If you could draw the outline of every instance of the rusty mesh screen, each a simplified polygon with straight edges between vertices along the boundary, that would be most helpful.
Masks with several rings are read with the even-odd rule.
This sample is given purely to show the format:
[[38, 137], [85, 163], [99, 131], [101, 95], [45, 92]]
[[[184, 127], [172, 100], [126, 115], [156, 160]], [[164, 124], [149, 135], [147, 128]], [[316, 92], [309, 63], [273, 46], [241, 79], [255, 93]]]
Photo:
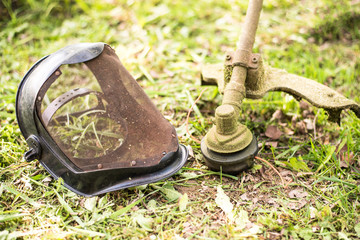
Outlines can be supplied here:
[[169, 122], [164, 118], [134, 79], [124, 67], [115, 53], [109, 46], [105, 45], [103, 52], [93, 60], [80, 64], [63, 65], [51, 76], [40, 90], [39, 95], [42, 100], [37, 109], [40, 119], [53, 139], [66, 155], [76, 166], [85, 171], [91, 171], [102, 169], [147, 167], [157, 165], [165, 154], [177, 151], [178, 145], [175, 130]]

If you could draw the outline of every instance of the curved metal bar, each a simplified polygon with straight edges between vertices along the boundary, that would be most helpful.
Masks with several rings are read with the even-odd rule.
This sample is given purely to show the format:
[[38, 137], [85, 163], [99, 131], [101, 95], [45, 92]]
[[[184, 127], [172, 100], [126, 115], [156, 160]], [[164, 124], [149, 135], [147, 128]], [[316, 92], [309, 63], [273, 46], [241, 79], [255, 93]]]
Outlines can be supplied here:
[[76, 98], [84, 96], [90, 94], [95, 94], [98, 98], [98, 104], [99, 105], [94, 108], [87, 110], [79, 112], [73, 113], [74, 114], [80, 114], [97, 109], [104, 109], [104, 108], [101, 97], [102, 93], [94, 91], [89, 89], [83, 88], [77, 88], [69, 91], [61, 95], [51, 102], [47, 108], [46, 108], [42, 114], [42, 120], [45, 127], [47, 127], [53, 116], [56, 112], [58, 110], [63, 106]]

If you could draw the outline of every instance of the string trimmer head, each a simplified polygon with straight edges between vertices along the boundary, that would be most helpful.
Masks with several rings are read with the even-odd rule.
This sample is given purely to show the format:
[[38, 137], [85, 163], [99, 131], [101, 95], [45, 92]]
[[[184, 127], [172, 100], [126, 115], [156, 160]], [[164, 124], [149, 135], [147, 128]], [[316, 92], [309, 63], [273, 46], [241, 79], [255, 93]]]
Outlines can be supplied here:
[[201, 149], [206, 161], [207, 165], [212, 169], [229, 173], [236, 173], [249, 167], [253, 164], [253, 160], [258, 151], [256, 139], [252, 134], [249, 129], [238, 121], [241, 110], [241, 104], [244, 98], [258, 99], [263, 97], [267, 92], [274, 91], [282, 91], [291, 94], [298, 100], [303, 99], [317, 107], [324, 108], [329, 114], [329, 120], [339, 123], [341, 110], [350, 109], [360, 118], [360, 106], [355, 102], [350, 100], [333, 90], [313, 80], [287, 73], [286, 71], [270, 67], [264, 64], [260, 54], [252, 53], [253, 46], [256, 32], [262, 7], [262, 0], [250, 0], [243, 29], [240, 37], [239, 48], [234, 52], [226, 53], [225, 63], [205, 66], [202, 71], [202, 84], [217, 84], [220, 92], [223, 94], [223, 104], [216, 109], [215, 118], [215, 124], [202, 141], [201, 145]]

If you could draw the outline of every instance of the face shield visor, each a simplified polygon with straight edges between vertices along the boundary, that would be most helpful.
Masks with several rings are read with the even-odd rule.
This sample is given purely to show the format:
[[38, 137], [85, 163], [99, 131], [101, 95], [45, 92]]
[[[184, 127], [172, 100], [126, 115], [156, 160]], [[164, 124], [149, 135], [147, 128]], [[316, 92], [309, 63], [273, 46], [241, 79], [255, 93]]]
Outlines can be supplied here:
[[161, 114], [142, 89], [121, 63], [114, 50], [104, 43], [83, 43], [66, 47], [38, 61], [26, 74], [18, 89], [16, 105], [16, 113], [19, 126], [30, 148], [25, 154], [25, 159], [29, 161], [38, 159], [48, 172], [56, 178], [61, 177], [64, 181], [64, 185], [76, 193], [87, 196], [96, 195], [129, 187], [155, 182], [173, 175], [185, 164], [188, 154], [186, 149], [183, 145], [179, 145], [175, 129]]

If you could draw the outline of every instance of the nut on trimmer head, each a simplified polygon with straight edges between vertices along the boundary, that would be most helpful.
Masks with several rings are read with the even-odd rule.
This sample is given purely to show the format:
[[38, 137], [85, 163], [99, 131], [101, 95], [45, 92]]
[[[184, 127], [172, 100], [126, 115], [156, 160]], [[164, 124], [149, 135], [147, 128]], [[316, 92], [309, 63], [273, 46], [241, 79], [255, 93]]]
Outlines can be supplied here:
[[245, 125], [238, 123], [237, 118], [234, 107], [230, 105], [222, 105], [217, 107], [215, 115], [216, 119], [216, 125], [214, 125], [205, 137], [205, 143], [208, 148], [213, 151], [220, 153], [231, 153], [236, 152], [242, 150], [248, 146], [252, 140], [253, 135], [250, 131]]
[[216, 110], [215, 116], [216, 118], [216, 123], [206, 135], [201, 144], [201, 149], [205, 159], [206, 163], [211, 169], [220, 171], [227, 173], [237, 173], [247, 168], [251, 167], [253, 163], [253, 159], [257, 153], [258, 148], [256, 139], [247, 127], [237, 121], [237, 115], [233, 106], [229, 105], [221, 105]]

